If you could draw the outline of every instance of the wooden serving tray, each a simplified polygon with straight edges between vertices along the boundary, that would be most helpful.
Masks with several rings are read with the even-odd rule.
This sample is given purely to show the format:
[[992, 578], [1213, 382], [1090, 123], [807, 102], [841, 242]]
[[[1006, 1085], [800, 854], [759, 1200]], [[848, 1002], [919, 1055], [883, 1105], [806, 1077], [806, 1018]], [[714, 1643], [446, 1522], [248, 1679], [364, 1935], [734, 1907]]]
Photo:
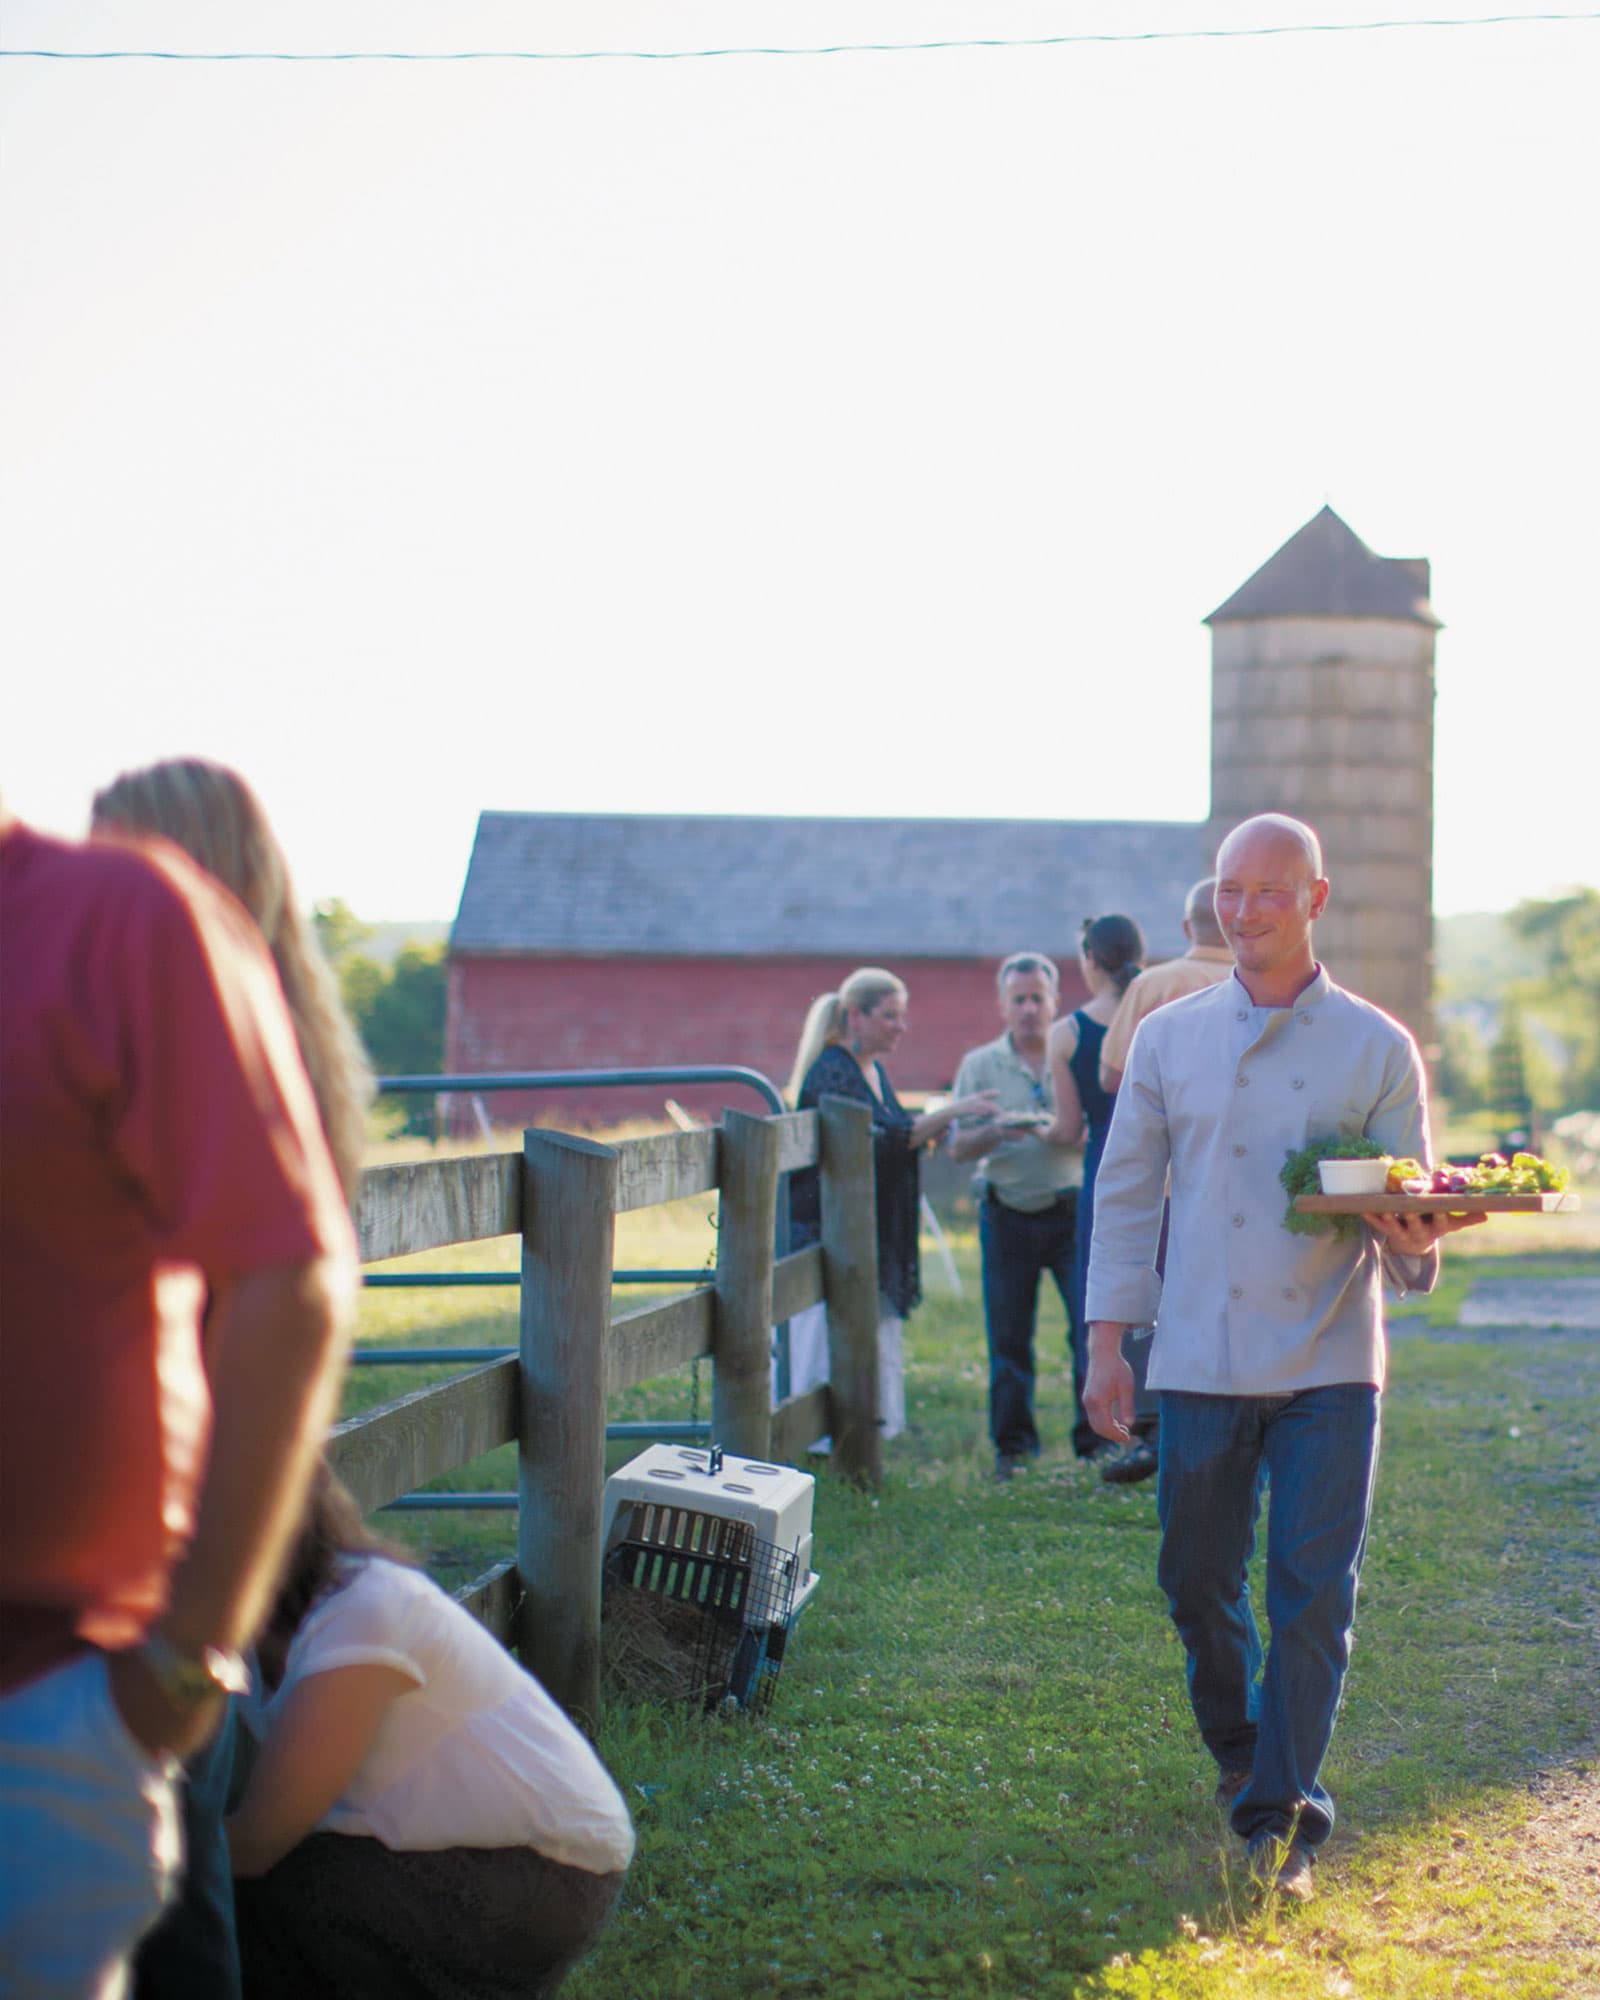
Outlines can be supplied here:
[[1525, 1194], [1489, 1193], [1407, 1195], [1390, 1193], [1382, 1194], [1308, 1195], [1297, 1198], [1294, 1205], [1299, 1213], [1331, 1215], [1360, 1214], [1404, 1214], [1533, 1213], [1576, 1212], [1582, 1206], [1578, 1195], [1570, 1190]]

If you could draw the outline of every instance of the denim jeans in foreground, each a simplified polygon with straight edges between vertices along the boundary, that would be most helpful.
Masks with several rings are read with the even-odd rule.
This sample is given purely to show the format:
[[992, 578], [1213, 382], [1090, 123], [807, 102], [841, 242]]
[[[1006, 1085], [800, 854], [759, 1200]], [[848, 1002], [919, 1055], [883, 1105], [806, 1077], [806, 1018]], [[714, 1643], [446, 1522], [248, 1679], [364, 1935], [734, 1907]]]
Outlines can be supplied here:
[[[1370, 1385], [1335, 1385], [1277, 1397], [1234, 1397], [1162, 1392], [1158, 1507], [1163, 1533], [1158, 1575], [1187, 1652], [1191, 1702], [1202, 1737], [1220, 1767], [1253, 1769], [1253, 1778], [1232, 1809], [1232, 1829], [1247, 1840], [1294, 1831], [1312, 1849], [1327, 1839], [1335, 1809], [1319, 1778], [1341, 1698], [1378, 1453], [1380, 1393]], [[1263, 1488], [1269, 1493], [1266, 1574], [1269, 1645], [1264, 1662], [1247, 1580]]]
[[134, 1962], [133, 1989], [136, 2000], [166, 2000], [166, 1996], [187, 1996], [187, 2000], [240, 2000], [241, 1980], [234, 1920], [234, 1890], [224, 1826], [234, 1768], [238, 1724], [236, 1702], [230, 1701], [215, 1736], [187, 1759], [179, 1791], [186, 1868], [178, 1896], [139, 1945]]
[[127, 1988], [127, 1955], [175, 1890], [182, 1859], [181, 1832], [174, 1790], [177, 1761], [152, 1756], [130, 1736], [111, 1697], [105, 1654], [91, 1650], [0, 1699], [0, 1992], [24, 2000], [120, 2000]]
[[1073, 1448], [1081, 1457], [1098, 1442], [1082, 1411], [1082, 1342], [1078, 1332], [1072, 1289], [1075, 1248], [1075, 1195], [1071, 1190], [1048, 1209], [1034, 1214], [1016, 1211], [989, 1197], [979, 1204], [979, 1220], [984, 1308], [990, 1359], [990, 1431], [997, 1453], [1034, 1456], [1040, 1444], [1035, 1415], [1035, 1334], [1040, 1281], [1048, 1271], [1067, 1311], [1074, 1384]]

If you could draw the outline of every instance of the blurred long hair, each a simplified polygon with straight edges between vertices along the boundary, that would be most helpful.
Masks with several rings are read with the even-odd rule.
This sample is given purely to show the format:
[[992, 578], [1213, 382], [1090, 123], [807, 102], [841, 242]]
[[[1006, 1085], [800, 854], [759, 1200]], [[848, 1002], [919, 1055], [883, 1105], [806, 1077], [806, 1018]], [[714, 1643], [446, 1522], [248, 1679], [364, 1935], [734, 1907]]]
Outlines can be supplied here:
[[320, 1601], [348, 1580], [348, 1556], [378, 1555], [415, 1568], [416, 1556], [403, 1545], [386, 1539], [367, 1526], [356, 1500], [323, 1458], [314, 1473], [299, 1532], [286, 1560], [275, 1599], [257, 1645], [270, 1682], [275, 1683], [281, 1676], [290, 1643], [308, 1613]]
[[785, 1094], [791, 1106], [797, 1103], [807, 1072], [826, 1047], [844, 1044], [848, 1030], [848, 1010], [853, 1007], [868, 1013], [891, 994], [906, 998], [906, 986], [897, 976], [881, 968], [863, 967], [851, 973], [838, 990], [818, 996], [808, 1010]]
[[203, 759], [171, 759], [120, 776], [94, 798], [93, 824], [140, 834], [157, 834], [175, 843], [237, 898], [260, 928], [273, 958], [331, 1153], [348, 1202], [356, 1204], [365, 1142], [365, 1117], [375, 1089], [371, 1068], [340, 998], [337, 984], [310, 923], [296, 903], [285, 855], [255, 794], [236, 772]]

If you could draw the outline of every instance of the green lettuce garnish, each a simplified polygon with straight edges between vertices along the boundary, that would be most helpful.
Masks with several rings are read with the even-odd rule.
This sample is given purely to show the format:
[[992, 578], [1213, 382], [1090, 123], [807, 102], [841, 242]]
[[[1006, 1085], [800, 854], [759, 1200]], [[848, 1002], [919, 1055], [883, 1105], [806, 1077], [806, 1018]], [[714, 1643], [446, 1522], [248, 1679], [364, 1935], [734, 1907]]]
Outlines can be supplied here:
[[1365, 1135], [1333, 1134], [1314, 1139], [1301, 1149], [1288, 1153], [1278, 1178], [1290, 1197], [1283, 1224], [1290, 1232], [1306, 1234], [1329, 1233], [1342, 1237], [1356, 1236], [1360, 1229], [1360, 1217], [1353, 1214], [1330, 1215], [1298, 1213], [1294, 1204], [1300, 1196], [1321, 1193], [1318, 1164], [1325, 1159], [1385, 1158], [1386, 1149]]

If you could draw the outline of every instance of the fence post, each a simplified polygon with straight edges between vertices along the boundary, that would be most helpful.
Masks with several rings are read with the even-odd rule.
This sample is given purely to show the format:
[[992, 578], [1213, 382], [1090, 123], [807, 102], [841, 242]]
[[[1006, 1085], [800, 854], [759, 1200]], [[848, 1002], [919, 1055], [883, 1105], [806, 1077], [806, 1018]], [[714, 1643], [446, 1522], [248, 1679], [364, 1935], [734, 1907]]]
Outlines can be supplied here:
[[771, 1454], [770, 1371], [774, 1253], [774, 1222], [778, 1177], [779, 1133], [773, 1121], [725, 1108], [719, 1137], [718, 1168], [719, 1189], [712, 1437], [726, 1449], [746, 1458], [765, 1459]]
[[819, 1112], [819, 1160], [825, 1297], [827, 1301], [835, 1461], [842, 1473], [865, 1484], [879, 1484], [882, 1474], [878, 1357], [879, 1304], [874, 1153], [871, 1114], [867, 1106], [832, 1096], [823, 1100]]
[[605, 1352], [610, 1320], [618, 1155], [612, 1148], [545, 1129], [525, 1131], [521, 1287], [518, 1570], [524, 1596], [517, 1631], [520, 1656], [561, 1703], [592, 1729], [599, 1717], [599, 1648], [606, 1407]]

